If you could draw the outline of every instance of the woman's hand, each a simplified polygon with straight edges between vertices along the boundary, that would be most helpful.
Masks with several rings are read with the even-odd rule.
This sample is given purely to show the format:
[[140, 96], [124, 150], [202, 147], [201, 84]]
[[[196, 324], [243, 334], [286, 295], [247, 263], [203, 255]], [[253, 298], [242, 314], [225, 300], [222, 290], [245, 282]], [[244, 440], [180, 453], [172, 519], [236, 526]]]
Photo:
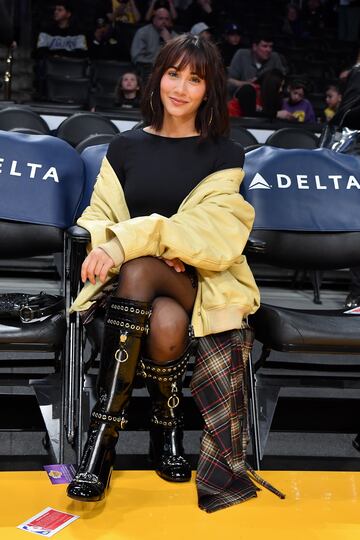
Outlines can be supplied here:
[[183, 262], [178, 258], [170, 259], [161, 258], [168, 266], [174, 268], [175, 271], [178, 272], [184, 272], [185, 270], [185, 266]]
[[104, 283], [109, 271], [115, 264], [112, 258], [102, 249], [98, 247], [98, 248], [93, 249], [85, 259], [82, 265], [81, 272], [81, 279], [84, 284], [87, 279], [93, 284], [97, 283], [96, 282], [96, 277], [98, 276], [101, 282]]

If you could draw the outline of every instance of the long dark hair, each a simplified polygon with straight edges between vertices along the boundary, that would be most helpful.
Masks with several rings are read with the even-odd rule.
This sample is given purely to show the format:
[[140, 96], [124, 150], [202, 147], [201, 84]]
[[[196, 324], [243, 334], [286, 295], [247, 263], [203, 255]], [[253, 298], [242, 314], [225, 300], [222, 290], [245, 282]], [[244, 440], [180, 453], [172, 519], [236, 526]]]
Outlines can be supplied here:
[[229, 122], [226, 100], [227, 92], [225, 68], [216, 45], [201, 37], [185, 34], [169, 40], [160, 51], [157, 57], [143, 95], [141, 108], [145, 123], [158, 131], [162, 128], [164, 112], [160, 94], [160, 80], [168, 68], [175, 65], [181, 70], [190, 65], [191, 69], [200, 77], [205, 80], [207, 99], [202, 102], [196, 114], [195, 127], [202, 139], [210, 137], [215, 138], [228, 132]]
[[285, 77], [279, 69], [274, 68], [263, 73], [259, 79], [260, 87], [260, 92], [263, 114], [271, 118], [275, 118], [277, 111], [281, 109], [283, 97], [281, 89], [284, 83]]

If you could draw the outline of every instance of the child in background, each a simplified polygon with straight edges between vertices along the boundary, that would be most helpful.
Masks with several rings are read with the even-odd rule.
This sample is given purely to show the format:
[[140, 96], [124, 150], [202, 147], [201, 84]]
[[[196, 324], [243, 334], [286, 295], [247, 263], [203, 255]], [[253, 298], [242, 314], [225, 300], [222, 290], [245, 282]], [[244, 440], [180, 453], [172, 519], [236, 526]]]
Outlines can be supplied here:
[[141, 82], [140, 78], [136, 73], [132, 72], [125, 72], [120, 78], [116, 87], [115, 94], [115, 99], [117, 105], [123, 108], [138, 108], [140, 104], [141, 90]]
[[300, 122], [316, 122], [315, 113], [312, 104], [305, 97], [306, 85], [303, 81], [295, 80], [290, 82], [288, 86], [289, 97], [283, 100], [283, 109], [291, 113], [295, 121]]
[[331, 120], [337, 111], [340, 104], [342, 98], [342, 94], [340, 89], [340, 85], [336, 83], [327, 86], [325, 95], [325, 99], [327, 106], [324, 110], [324, 115], [327, 122]]

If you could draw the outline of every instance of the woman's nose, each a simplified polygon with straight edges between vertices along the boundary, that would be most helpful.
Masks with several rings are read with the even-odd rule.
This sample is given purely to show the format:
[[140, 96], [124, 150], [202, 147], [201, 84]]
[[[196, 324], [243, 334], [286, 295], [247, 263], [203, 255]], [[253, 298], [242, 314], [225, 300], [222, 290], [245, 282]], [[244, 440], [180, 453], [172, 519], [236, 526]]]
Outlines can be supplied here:
[[186, 80], [181, 78], [178, 78], [177, 83], [176, 89], [180, 92], [184, 92], [185, 90], [186, 84]]

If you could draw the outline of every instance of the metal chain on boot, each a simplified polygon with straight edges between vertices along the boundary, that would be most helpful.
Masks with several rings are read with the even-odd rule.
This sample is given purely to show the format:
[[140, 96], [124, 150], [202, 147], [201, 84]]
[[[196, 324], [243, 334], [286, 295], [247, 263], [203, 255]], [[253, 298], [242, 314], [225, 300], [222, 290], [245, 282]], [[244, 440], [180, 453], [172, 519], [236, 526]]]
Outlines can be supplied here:
[[[113, 327], [119, 330], [118, 339], [118, 348], [112, 351], [113, 357], [118, 364], [125, 364], [129, 358], [129, 354], [127, 347], [129, 338], [140, 338], [148, 333], [149, 329], [148, 322], [152, 311], [148, 303], [135, 301], [113, 297], [109, 303], [106, 315], [105, 323], [109, 327]], [[109, 397], [105, 394], [99, 398], [98, 402], [91, 414], [91, 418], [96, 421], [112, 424], [117, 428], [124, 430], [128, 421], [125, 408], [119, 414], [109, 413], [102, 407]]]
[[[156, 407], [154, 410], [150, 420], [153, 424], [168, 427], [182, 426], [183, 421], [182, 414], [177, 414], [176, 410], [180, 403], [181, 388], [180, 390], [177, 385], [181, 382], [186, 370], [189, 358], [191, 355], [191, 350], [188, 349], [181, 359], [162, 366], [155, 364], [150, 360], [141, 358], [139, 364], [138, 374], [145, 379], [156, 382], [169, 388], [169, 393], [166, 402], [170, 416], [166, 415], [166, 419], [160, 418], [156, 411]], [[164, 417], [163, 412], [159, 415]]]

